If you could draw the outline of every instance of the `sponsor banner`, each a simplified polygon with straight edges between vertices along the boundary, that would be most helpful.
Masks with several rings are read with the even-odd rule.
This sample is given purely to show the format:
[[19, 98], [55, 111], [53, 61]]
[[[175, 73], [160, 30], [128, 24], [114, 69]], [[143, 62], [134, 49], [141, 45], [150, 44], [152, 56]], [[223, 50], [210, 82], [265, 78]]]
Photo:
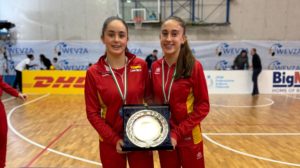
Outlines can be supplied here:
[[276, 70], [272, 71], [263, 71], [263, 72], [259, 78], [259, 85], [262, 89], [263, 94], [264, 93], [281, 94], [300, 94], [300, 70], [295, 71], [287, 70]]
[[[42, 71], [37, 70], [33, 71], [23, 71], [23, 93], [34, 93], [43, 94], [47, 93], [58, 94], [84, 94], [84, 87], [85, 77], [86, 71]], [[246, 71], [205, 71], [206, 80], [209, 93], [212, 94], [251, 94], [253, 85], [252, 80], [252, 71], [244, 70]], [[260, 93], [265, 94], [300, 94], [300, 71], [284, 70], [263, 70], [258, 79], [258, 84]], [[133, 70], [138, 70], [138, 67], [133, 67]]]
[[209, 93], [212, 94], [250, 94], [252, 90], [252, 85], [251, 78], [252, 72], [250, 71], [240, 71], [236, 70], [238, 71], [205, 71], [206, 80]]
[[[256, 49], [261, 58], [263, 69], [267, 70], [300, 70], [300, 41], [286, 41], [282, 42], [274, 41], [191, 41], [190, 46], [195, 57], [200, 61], [201, 61], [205, 70], [231, 70], [231, 67], [236, 56], [243, 50], [250, 51], [252, 47]], [[14, 66], [27, 56], [27, 54], [35, 54], [35, 59], [32, 64], [39, 64], [39, 66], [34, 69], [39, 69], [44, 66], [40, 65], [39, 55], [43, 54], [51, 60], [57, 56], [60, 67], [64, 70], [87, 70], [89, 63], [96, 63], [99, 58], [105, 51], [105, 46], [99, 41], [18, 41], [16, 45], [6, 45], [7, 59], [1, 58], [1, 72], [5, 75], [15, 75]], [[143, 59], [155, 49], [158, 49], [158, 57], [162, 57], [163, 53], [162, 53], [159, 41], [130, 41], [128, 45], [129, 51]], [[248, 53], [248, 59], [251, 65], [252, 57]], [[1, 49], [0, 54], [3, 52]], [[4, 67], [6, 68], [4, 72]]]
[[[251, 94], [253, 89], [252, 76], [252, 71], [244, 70], [246, 71], [205, 71], [205, 74], [209, 93], [212, 94]], [[286, 70], [263, 70], [259, 76], [258, 79], [259, 92], [263, 94], [300, 94], [300, 71]]]
[[35, 70], [33, 71], [23, 71], [22, 73], [23, 91], [25, 93], [32, 93], [43, 94], [47, 93], [58, 94], [82, 94], [84, 93], [84, 89], [85, 77], [86, 71], [45, 71]]

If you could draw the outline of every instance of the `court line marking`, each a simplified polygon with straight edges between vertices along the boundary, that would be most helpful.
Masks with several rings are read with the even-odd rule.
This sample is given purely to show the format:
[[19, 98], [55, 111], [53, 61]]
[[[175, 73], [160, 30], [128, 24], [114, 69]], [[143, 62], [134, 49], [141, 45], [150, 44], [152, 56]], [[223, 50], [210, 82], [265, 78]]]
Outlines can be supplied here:
[[[288, 95], [285, 94], [286, 97], [294, 99], [300, 100], [300, 98], [296, 97], [295, 97]], [[297, 94], [296, 95], [297, 97]]]
[[222, 148], [238, 154], [246, 156], [257, 159], [271, 162], [287, 165], [291, 166], [295, 166], [300, 167], [300, 164], [296, 163], [292, 163], [276, 160], [268, 158], [255, 155], [240, 151], [229, 147], [221, 144], [210, 138], [205, 134], [203, 134], [203, 137], [209, 141], [210, 142]]
[[213, 136], [300, 136], [300, 133], [204, 133], [202, 134]]
[[2, 102], [4, 103], [8, 101], [12, 100], [17, 97], [10, 97], [6, 99], [3, 99]]
[[[12, 96], [10, 97], [2, 100], [0, 100], [4, 103], [11, 100], [16, 99], [18, 98], [16, 97]], [[28, 95], [39, 95], [36, 93], [37, 94], [34, 93], [30, 94], [25, 94]]]
[[228, 108], [226, 107], [239, 108], [246, 108], [261, 107], [265, 107], [270, 106], [274, 104], [274, 101], [272, 99], [268, 98], [263, 98], [266, 99], [271, 103], [259, 105], [250, 106], [246, 105], [245, 106], [241, 105], [242, 106], [229, 105], [215, 104], [210, 104], [211, 106], [218, 107], [224, 107]]
[[30, 161], [25, 167], [27, 168], [31, 166], [36, 160], [38, 160], [39, 157], [43, 155], [42, 154], [46, 152], [48, 148], [49, 148], [62, 137], [63, 137], [63, 135], [73, 127], [73, 124], [70, 125], [61, 132], [51, 140], [49, 144], [35, 156]]
[[[10, 120], [10, 119], [12, 115], [15, 111], [17, 109], [21, 107], [40, 100], [50, 95], [51, 94], [47, 94], [42, 96], [22, 104], [15, 107], [11, 110], [9, 112], [7, 116], [7, 119], [8, 125], [12, 132], [14, 133], [22, 139], [26, 141], [31, 144], [43, 149], [44, 149], [46, 148], [47, 147], [36, 142], [31, 140], [23, 135], [14, 128]], [[88, 163], [97, 165], [102, 166], [102, 164], [101, 163], [86, 159], [75, 156], [58, 151], [51, 148], [48, 148], [47, 151], [70, 158], [81, 161]]]
[[[291, 163], [275, 160], [258, 156], [250, 154], [233, 149], [227, 146], [221, 144], [213, 140], [206, 135], [207, 134], [218, 134], [220, 135], [222, 133], [204, 133], [203, 135], [207, 140], [216, 145], [233, 152], [250, 157], [262, 160], [278, 163], [287, 165], [296, 166], [300, 167], [300, 164]], [[15, 129], [12, 125], [10, 119], [14, 111], [19, 108], [26, 105], [37, 101], [46, 97], [50, 95], [51, 94], [47, 94], [27, 102], [21, 105], [15, 107], [11, 110], [9, 112], [8, 117], [7, 115], [8, 121], [8, 125], [11, 130], [18, 136], [22, 139], [34, 145], [43, 149], [47, 148], [46, 147], [33, 141], [22, 135], [22, 134], [15, 130]], [[102, 164], [98, 162], [97, 162], [82, 158], [71, 155], [48, 148], [47, 150], [54, 153], [77, 160], [93, 164], [102, 166]], [[230, 134], [234, 134], [236, 133], [232, 133]]]

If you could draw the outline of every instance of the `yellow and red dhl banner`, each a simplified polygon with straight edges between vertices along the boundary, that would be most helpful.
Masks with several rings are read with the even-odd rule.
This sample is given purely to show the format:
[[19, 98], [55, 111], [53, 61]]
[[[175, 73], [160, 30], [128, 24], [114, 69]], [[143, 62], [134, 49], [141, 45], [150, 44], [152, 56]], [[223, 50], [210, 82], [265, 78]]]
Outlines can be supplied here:
[[48, 71], [42, 70], [44, 71], [39, 71], [33, 70], [35, 71], [22, 71], [23, 92], [26, 93], [32, 93], [43, 94], [47, 93], [58, 94], [83, 94], [84, 92], [84, 88], [86, 71], [61, 71], [57, 70], [53, 71]]

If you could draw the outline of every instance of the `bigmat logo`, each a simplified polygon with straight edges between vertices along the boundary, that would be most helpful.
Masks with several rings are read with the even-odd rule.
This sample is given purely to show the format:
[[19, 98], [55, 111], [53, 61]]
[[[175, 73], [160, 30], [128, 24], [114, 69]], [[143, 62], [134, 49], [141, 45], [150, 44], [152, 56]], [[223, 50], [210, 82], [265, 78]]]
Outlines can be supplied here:
[[296, 87], [300, 87], [300, 72], [293, 72], [293, 74], [288, 75], [287, 72], [282, 72], [277, 71], [273, 72], [273, 88], [279, 88]]
[[33, 79], [36, 81], [33, 86], [35, 88], [73, 88], [84, 88], [85, 78], [86, 77], [74, 77], [70, 76], [70, 77], [61, 76], [57, 77], [47, 76], [37, 76]]

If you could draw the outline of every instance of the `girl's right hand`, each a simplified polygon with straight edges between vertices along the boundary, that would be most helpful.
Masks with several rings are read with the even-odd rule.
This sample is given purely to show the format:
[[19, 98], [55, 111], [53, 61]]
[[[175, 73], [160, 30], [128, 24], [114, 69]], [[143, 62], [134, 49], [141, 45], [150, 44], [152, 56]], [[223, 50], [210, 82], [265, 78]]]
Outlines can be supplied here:
[[117, 141], [116, 147], [116, 151], [121, 154], [126, 153], [122, 151], [122, 147], [124, 144], [123, 140], [121, 139]]

